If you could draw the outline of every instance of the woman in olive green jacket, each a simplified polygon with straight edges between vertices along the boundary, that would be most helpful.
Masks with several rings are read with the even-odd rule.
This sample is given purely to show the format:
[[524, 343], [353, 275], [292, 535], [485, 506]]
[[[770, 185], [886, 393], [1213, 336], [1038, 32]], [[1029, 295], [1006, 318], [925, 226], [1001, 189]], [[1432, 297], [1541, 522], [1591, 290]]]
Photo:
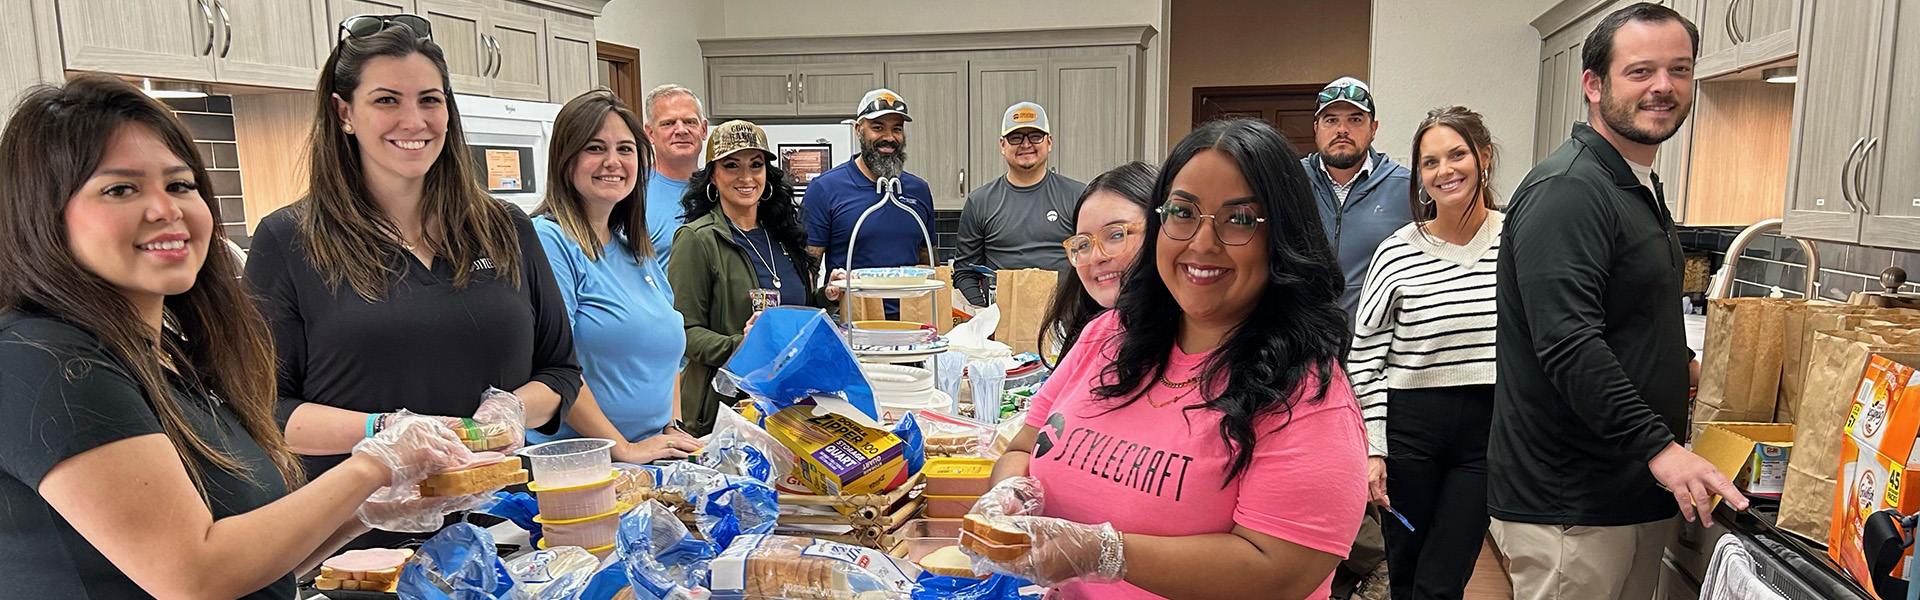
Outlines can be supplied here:
[[709, 162], [694, 174], [681, 201], [685, 223], [674, 234], [668, 277], [687, 333], [686, 363], [680, 382], [686, 432], [702, 437], [711, 430], [720, 404], [734, 400], [713, 390], [711, 380], [739, 346], [745, 326], [759, 310], [772, 305], [798, 305], [828, 308], [839, 290], [813, 288], [818, 260], [804, 251], [804, 237], [799, 209], [761, 129], [746, 121], [731, 121], [717, 127], [708, 139]]

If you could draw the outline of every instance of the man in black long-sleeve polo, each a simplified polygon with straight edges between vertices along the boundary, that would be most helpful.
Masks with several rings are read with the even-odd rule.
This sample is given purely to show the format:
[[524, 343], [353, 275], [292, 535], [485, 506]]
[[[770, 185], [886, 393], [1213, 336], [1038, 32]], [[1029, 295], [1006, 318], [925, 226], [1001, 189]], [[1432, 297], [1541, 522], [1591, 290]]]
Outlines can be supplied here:
[[1676, 443], [1687, 424], [1691, 363], [1680, 315], [1671, 301], [1681, 295], [1682, 256], [1657, 175], [1651, 172], [1658, 145], [1677, 130], [1691, 108], [1698, 32], [1684, 17], [1665, 7], [1643, 2], [1608, 15], [1585, 40], [1583, 84], [1592, 124], [1575, 124], [1571, 139], [1530, 172], [1515, 194], [1504, 231], [1497, 277], [1498, 318], [1496, 407], [1489, 447], [1489, 504], [1494, 538], [1511, 561], [1516, 598], [1650, 599], [1653, 595], [1664, 545], [1673, 536], [1676, 510], [1689, 519], [1707, 519], [1714, 494], [1743, 509], [1747, 501], [1711, 464]]

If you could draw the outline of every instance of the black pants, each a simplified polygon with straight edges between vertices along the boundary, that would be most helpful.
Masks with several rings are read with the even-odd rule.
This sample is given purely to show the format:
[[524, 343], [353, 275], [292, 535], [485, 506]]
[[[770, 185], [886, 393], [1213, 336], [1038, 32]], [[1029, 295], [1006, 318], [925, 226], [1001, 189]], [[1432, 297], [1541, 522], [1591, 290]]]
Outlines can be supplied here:
[[1486, 454], [1493, 404], [1493, 385], [1389, 391], [1387, 490], [1392, 506], [1416, 528], [1412, 532], [1390, 515], [1382, 516], [1388, 559], [1391, 595], [1394, 600], [1460, 599], [1471, 577], [1488, 527]]

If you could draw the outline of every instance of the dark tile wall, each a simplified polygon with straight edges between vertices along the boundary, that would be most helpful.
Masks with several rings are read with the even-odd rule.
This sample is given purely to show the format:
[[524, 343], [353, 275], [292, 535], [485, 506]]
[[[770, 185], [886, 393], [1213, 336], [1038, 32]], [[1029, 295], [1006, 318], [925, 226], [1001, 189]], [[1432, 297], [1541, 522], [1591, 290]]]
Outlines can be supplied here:
[[957, 255], [957, 236], [960, 214], [960, 210], [936, 210], [935, 219], [935, 244], [940, 256], [936, 258], [936, 264], [954, 259]]
[[249, 247], [249, 240], [245, 224], [247, 220], [235, 138], [231, 98], [226, 96], [211, 96], [197, 99], [164, 99], [163, 102], [172, 108], [194, 138], [196, 147], [208, 169], [213, 189], [209, 200], [218, 204], [222, 227], [228, 237], [243, 248]]
[[[1920, 253], [1884, 249], [1830, 242], [1813, 242], [1820, 255], [1819, 297], [1844, 302], [1852, 292], [1882, 290], [1877, 278], [1881, 271], [1890, 266], [1900, 266], [1909, 273], [1909, 283], [1902, 288], [1903, 292], [1920, 292]], [[1795, 241], [1771, 233], [1756, 238], [1748, 245], [1736, 267], [1733, 297], [1768, 296], [1777, 285], [1785, 297], [1804, 297], [1806, 263], [1803, 248]], [[1680, 235], [1682, 246], [1689, 251], [1711, 255], [1713, 272], [1717, 273], [1738, 230], [1719, 228], [1682, 228]]]

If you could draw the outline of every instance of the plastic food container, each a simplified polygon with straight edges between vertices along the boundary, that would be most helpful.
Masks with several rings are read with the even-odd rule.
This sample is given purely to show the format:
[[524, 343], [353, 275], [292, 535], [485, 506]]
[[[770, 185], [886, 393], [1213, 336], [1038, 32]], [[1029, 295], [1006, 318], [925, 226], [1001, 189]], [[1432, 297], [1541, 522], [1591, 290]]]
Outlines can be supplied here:
[[877, 267], [855, 269], [851, 271], [851, 277], [856, 284], [863, 285], [896, 286], [913, 285], [923, 283], [935, 273], [933, 269], [921, 267]]
[[549, 519], [544, 516], [536, 517], [535, 521], [543, 526], [542, 548], [549, 546], [575, 546], [592, 549], [613, 544], [619, 523], [619, 516], [632, 507], [628, 505], [620, 505], [614, 511], [582, 519]]
[[978, 496], [945, 496], [929, 494], [925, 496], [925, 516], [935, 518], [957, 518], [964, 517], [978, 500]]
[[989, 459], [940, 457], [928, 459], [923, 470], [926, 476], [926, 493], [931, 496], [966, 496], [977, 497], [987, 492], [991, 486], [990, 482], [994, 461]]
[[612, 470], [611, 449], [615, 444], [613, 440], [590, 438], [581, 438], [549, 442], [520, 449], [519, 454], [528, 458], [531, 464], [533, 481], [546, 488], [566, 488], [595, 483], [605, 479]]
[[[592, 554], [595, 558], [603, 560], [612, 553], [615, 544], [611, 543], [604, 546], [586, 549], [589, 554]], [[542, 550], [549, 549], [546, 538], [543, 538], [537, 543], [537, 547]]]
[[529, 484], [528, 489], [534, 493], [540, 509], [540, 516], [556, 521], [586, 518], [605, 514], [618, 506], [616, 495], [619, 472], [608, 470], [602, 480], [578, 486], [560, 488], [550, 487], [539, 483]]
[[936, 538], [956, 539], [962, 529], [963, 519], [944, 519], [924, 518], [907, 521], [897, 533], [897, 536], [903, 539]]

